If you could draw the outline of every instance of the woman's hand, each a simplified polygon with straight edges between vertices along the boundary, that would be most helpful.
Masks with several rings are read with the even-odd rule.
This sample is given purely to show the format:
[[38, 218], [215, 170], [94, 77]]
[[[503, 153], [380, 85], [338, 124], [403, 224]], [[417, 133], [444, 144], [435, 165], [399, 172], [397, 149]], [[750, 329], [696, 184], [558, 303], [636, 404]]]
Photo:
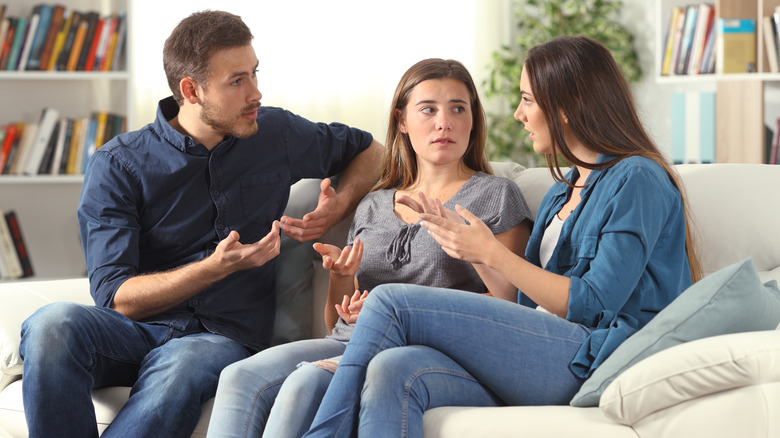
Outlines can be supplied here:
[[349, 324], [355, 324], [362, 308], [364, 302], [368, 295], [368, 291], [364, 291], [361, 295], [360, 290], [356, 290], [351, 298], [347, 295], [344, 295], [343, 300], [341, 304], [336, 304], [335, 307], [339, 317]]
[[418, 192], [420, 202], [419, 202], [407, 195], [400, 195], [396, 201], [397, 203], [405, 206], [420, 214], [428, 214], [435, 215], [449, 219], [449, 220], [462, 222], [461, 217], [456, 213], [444, 207], [440, 200], [436, 199], [430, 199], [422, 192]]
[[354, 276], [358, 268], [362, 258], [363, 250], [363, 242], [359, 239], [355, 239], [352, 247], [346, 246], [341, 250], [335, 246], [318, 242], [313, 244], [313, 248], [322, 255], [322, 266], [332, 274], [340, 276]]
[[477, 217], [460, 205], [456, 205], [457, 220], [451, 219], [447, 216], [427, 213], [420, 214], [422, 220], [421, 224], [438, 243], [447, 254], [454, 258], [473, 263], [486, 263], [487, 256], [493, 249], [495, 244], [502, 246], [495, 237], [491, 230]]

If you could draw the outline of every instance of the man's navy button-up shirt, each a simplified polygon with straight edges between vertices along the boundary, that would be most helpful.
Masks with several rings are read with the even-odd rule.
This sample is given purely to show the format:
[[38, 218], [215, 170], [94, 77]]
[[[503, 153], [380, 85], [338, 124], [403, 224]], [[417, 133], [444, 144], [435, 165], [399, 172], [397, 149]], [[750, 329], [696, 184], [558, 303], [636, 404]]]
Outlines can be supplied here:
[[[303, 178], [322, 178], [340, 173], [351, 159], [370, 145], [372, 137], [369, 133], [340, 124], [314, 123], [280, 108], [260, 107], [257, 117], [258, 133], [245, 139], [228, 137], [211, 150], [173, 129], [167, 121], [178, 114], [178, 104], [170, 97], [160, 101], [155, 121], [140, 130], [119, 135], [94, 152], [86, 170], [78, 213], [79, 225], [92, 294], [97, 306], [110, 306], [118, 287], [131, 276], [168, 270], [208, 257], [232, 229], [238, 231], [242, 243], [256, 242], [268, 233], [274, 220], [280, 218], [286, 205], [291, 185]], [[234, 339], [253, 351], [267, 347], [272, 333], [275, 304], [274, 260], [261, 267], [234, 273], [167, 311], [144, 320], [149, 323], [164, 324], [181, 331], [196, 316], [207, 330]]]

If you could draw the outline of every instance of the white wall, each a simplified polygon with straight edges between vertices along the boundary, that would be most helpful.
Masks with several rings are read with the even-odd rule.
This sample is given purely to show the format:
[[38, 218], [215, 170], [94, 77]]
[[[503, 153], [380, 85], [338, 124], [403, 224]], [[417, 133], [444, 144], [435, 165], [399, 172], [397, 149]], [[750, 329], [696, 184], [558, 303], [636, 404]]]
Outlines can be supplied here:
[[253, 31], [255, 49], [260, 63], [258, 77], [264, 105], [283, 107], [316, 121], [340, 121], [372, 132], [377, 139], [384, 142], [390, 102], [398, 81], [405, 70], [419, 60], [430, 57], [453, 58], [464, 63], [479, 84], [485, 76], [492, 49], [500, 45], [510, 23], [500, 19], [508, 0], [398, 0], [380, 3], [362, 0], [304, 0], [282, 1], [257, 0], [253, 2], [234, 0], [213, 1], [191, 0], [186, 3], [141, 0], [132, 2], [134, 43], [131, 47], [131, 64], [134, 68], [135, 96], [135, 129], [153, 120], [158, 100], [170, 94], [162, 68], [162, 48], [164, 40], [179, 21], [194, 11], [217, 7], [240, 15]]
[[[153, 0], [130, 1], [134, 41], [131, 47], [131, 65], [134, 71], [134, 129], [153, 120], [158, 99], [170, 95], [162, 68], [162, 47], [164, 40], [179, 21], [194, 11], [210, 8], [218, 8], [241, 15], [255, 34], [254, 45], [260, 62], [258, 78], [264, 105], [281, 106], [316, 121], [340, 121], [371, 131], [380, 141], [384, 141], [390, 100], [401, 74], [416, 61], [429, 57], [455, 58], [464, 63], [479, 86], [486, 76], [491, 52], [509, 40], [510, 31], [514, 24], [509, 11], [509, 0], [397, 0], [384, 2], [360, 0], [257, 0], [250, 2], [243, 0], [168, 2]], [[645, 0], [624, 0], [624, 12], [621, 20], [633, 30], [645, 78], [634, 89], [640, 115], [662, 151], [669, 152], [669, 98], [674, 86], [659, 86], [654, 79], [655, 3]]]

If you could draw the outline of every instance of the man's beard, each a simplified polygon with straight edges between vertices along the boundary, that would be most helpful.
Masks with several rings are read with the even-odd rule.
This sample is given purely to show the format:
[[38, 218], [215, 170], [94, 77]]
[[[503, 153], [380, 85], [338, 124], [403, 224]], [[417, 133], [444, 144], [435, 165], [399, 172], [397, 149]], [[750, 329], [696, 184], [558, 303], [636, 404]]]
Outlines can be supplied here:
[[237, 118], [233, 118], [224, 114], [221, 108], [213, 105], [204, 100], [202, 104], [202, 108], [200, 117], [202, 121], [216, 131], [226, 135], [230, 135], [239, 138], [246, 138], [256, 133], [258, 129], [257, 124], [255, 120], [247, 120], [241, 117], [241, 114], [249, 113], [260, 107], [259, 103], [248, 106], [242, 109]]

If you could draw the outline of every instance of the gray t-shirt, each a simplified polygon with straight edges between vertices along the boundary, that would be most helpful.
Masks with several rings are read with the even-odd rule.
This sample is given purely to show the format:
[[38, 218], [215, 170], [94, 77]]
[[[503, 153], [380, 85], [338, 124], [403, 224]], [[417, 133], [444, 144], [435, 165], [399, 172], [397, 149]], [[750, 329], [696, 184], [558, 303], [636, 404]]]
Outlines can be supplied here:
[[[357, 208], [347, 239], [347, 244], [351, 245], [355, 238], [360, 238], [364, 244], [363, 256], [356, 275], [360, 289], [370, 291], [376, 286], [387, 283], [404, 283], [463, 290], [481, 293], [488, 292], [486, 287], [471, 264], [451, 257], [444, 252], [441, 247], [418, 223], [408, 225], [394, 213], [395, 189], [383, 189], [367, 194]], [[482, 220], [495, 235], [505, 232], [527, 219], [532, 220], [530, 210], [517, 185], [512, 180], [479, 172], [470, 178], [444, 206], [452, 211], [457, 203], [464, 207]], [[352, 330], [343, 320], [339, 319], [331, 337], [340, 340], [348, 340]]]

